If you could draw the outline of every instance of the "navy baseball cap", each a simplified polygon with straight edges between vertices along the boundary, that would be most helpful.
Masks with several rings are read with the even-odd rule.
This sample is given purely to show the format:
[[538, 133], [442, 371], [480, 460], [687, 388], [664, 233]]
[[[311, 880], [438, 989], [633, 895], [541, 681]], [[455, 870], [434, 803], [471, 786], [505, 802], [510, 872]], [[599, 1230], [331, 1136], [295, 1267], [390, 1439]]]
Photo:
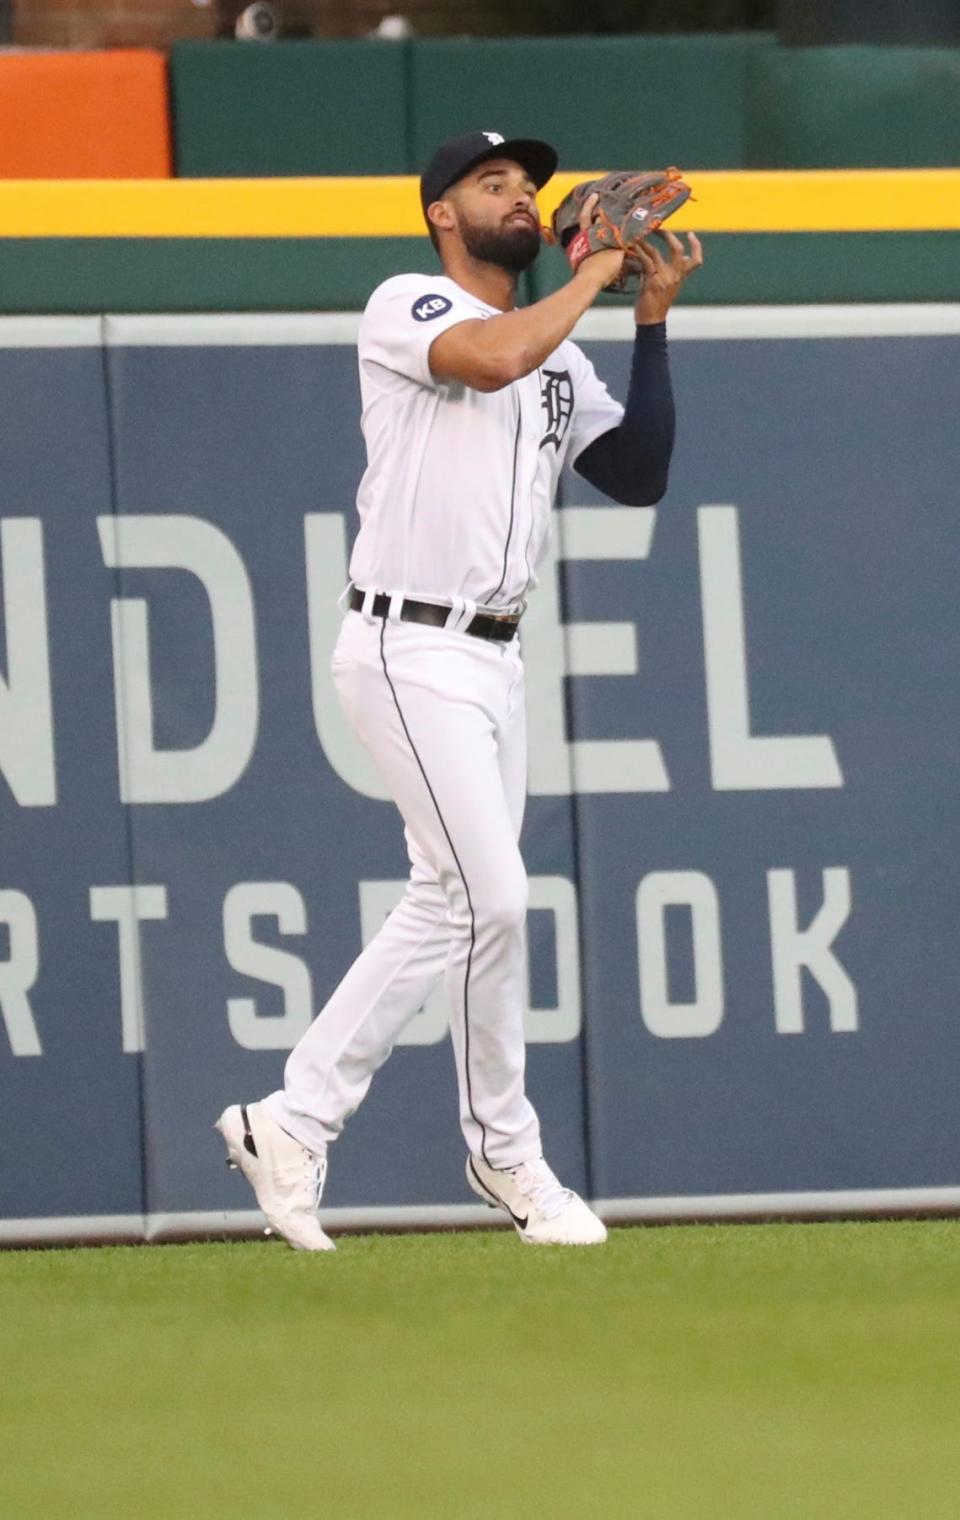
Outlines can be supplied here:
[[539, 189], [549, 180], [557, 168], [558, 156], [554, 148], [544, 142], [531, 139], [507, 139], [502, 134], [491, 131], [476, 131], [448, 140], [438, 147], [420, 179], [421, 204], [425, 215], [428, 206], [442, 197], [444, 192], [484, 159], [505, 157], [520, 163]]

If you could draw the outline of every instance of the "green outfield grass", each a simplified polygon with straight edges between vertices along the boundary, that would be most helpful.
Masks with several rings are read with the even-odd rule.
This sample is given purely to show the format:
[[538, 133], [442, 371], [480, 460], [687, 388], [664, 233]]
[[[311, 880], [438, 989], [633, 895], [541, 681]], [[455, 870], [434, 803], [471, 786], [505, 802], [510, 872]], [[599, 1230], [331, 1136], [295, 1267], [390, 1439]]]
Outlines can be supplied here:
[[335, 1256], [303, 1256], [274, 1243], [8, 1253], [0, 1257], [0, 1515], [5, 1520], [267, 1520], [546, 1517], [759, 1520], [933, 1520], [960, 1515], [960, 1222], [681, 1227], [615, 1231], [606, 1249], [562, 1252], [526, 1248], [510, 1233], [344, 1238]]

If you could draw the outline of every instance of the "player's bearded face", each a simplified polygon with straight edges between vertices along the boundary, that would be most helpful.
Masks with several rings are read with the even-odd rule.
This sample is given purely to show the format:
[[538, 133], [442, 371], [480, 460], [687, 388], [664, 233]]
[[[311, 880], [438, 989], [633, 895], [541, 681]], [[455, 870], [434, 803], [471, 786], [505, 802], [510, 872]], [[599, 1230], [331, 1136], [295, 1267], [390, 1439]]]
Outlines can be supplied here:
[[541, 233], [539, 223], [527, 216], [518, 215], [516, 206], [508, 211], [500, 211], [496, 221], [488, 223], [472, 220], [464, 207], [458, 205], [455, 209], [458, 230], [465, 249], [474, 259], [498, 266], [517, 275], [529, 268], [538, 255], [541, 244]]

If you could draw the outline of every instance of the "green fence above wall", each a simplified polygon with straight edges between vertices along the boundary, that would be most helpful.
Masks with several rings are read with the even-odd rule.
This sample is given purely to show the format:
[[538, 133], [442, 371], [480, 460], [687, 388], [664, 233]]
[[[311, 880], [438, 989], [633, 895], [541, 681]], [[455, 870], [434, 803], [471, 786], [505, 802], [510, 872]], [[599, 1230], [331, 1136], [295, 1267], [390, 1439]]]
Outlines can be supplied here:
[[487, 39], [345, 42], [295, 42], [266, 47], [227, 42], [179, 44], [172, 52], [172, 77], [178, 174], [193, 176], [420, 172], [438, 140], [479, 127], [514, 135], [539, 136], [555, 143], [565, 164], [583, 166], [670, 160], [705, 168], [743, 166], [748, 60], [768, 39], [746, 34], [723, 37]]
[[340, 174], [382, 175], [408, 173], [408, 73], [405, 45], [348, 41], [316, 43], [298, 41], [267, 46], [232, 42], [182, 43], [174, 47], [170, 64], [177, 174], [193, 177]]
[[837, 167], [951, 167], [960, 164], [960, 49], [898, 48], [848, 46], [824, 48], [765, 47], [754, 52], [748, 60], [747, 162], [754, 167], [832, 168]]
[[411, 171], [418, 172], [439, 140], [476, 127], [545, 138], [557, 147], [562, 167], [612, 167], [674, 163], [701, 168], [737, 168], [745, 166], [745, 96], [748, 59], [767, 42], [762, 34], [734, 36], [562, 38], [501, 41], [479, 39], [420, 41], [410, 49], [411, 131]]
[[438, 140], [462, 130], [476, 128], [544, 137], [557, 145], [563, 167], [680, 164], [686, 168], [934, 166], [960, 164], [960, 50], [883, 47], [785, 48], [768, 32], [721, 35], [378, 41], [288, 42], [264, 46], [232, 42], [186, 43], [174, 47], [171, 62], [177, 172], [187, 176], [418, 173]]

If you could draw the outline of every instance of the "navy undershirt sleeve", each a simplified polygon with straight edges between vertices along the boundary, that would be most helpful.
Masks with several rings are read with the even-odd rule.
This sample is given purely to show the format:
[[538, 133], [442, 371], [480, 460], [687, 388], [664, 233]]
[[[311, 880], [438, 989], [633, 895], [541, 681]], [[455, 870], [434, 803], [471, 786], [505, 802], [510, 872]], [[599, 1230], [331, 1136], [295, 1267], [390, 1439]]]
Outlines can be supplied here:
[[573, 461], [574, 469], [600, 491], [626, 505], [652, 505], [664, 496], [674, 440], [675, 414], [667, 351], [666, 323], [637, 326], [624, 417], [619, 425], [596, 438]]

